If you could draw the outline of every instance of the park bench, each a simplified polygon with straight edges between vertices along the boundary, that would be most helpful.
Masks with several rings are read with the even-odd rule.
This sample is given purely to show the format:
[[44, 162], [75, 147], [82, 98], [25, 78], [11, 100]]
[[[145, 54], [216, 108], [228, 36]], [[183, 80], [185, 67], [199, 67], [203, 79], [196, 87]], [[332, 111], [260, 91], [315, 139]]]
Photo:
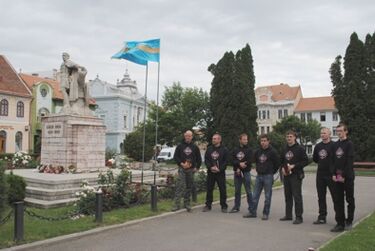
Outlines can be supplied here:
[[366, 169], [375, 168], [375, 162], [354, 162], [353, 164], [356, 169], [358, 168], [362, 168]]

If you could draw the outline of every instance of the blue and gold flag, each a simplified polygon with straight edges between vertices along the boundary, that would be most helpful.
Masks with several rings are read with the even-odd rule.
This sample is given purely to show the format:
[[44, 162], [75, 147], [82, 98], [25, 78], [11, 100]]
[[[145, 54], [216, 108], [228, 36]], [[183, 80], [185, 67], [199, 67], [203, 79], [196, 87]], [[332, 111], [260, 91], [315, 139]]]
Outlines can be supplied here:
[[125, 59], [132, 62], [143, 65], [147, 65], [147, 61], [159, 62], [160, 58], [160, 39], [151, 39], [153, 40], [139, 41], [133, 41], [125, 42], [125, 45], [123, 49], [111, 57], [118, 59]]

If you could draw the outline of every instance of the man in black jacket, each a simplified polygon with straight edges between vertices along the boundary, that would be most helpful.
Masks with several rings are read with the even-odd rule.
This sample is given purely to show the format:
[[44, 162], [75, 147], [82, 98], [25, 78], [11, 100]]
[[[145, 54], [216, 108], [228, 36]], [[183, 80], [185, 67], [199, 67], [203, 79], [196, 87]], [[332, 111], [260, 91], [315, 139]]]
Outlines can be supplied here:
[[302, 180], [304, 177], [304, 173], [303, 169], [308, 163], [308, 158], [304, 148], [299, 145], [296, 141], [296, 133], [293, 131], [288, 131], [286, 134], [286, 138], [287, 144], [281, 156], [282, 169], [282, 173], [284, 176], [284, 189], [285, 201], [286, 205], [285, 216], [279, 220], [284, 221], [288, 221], [293, 219], [292, 215], [293, 203], [293, 199], [295, 206], [295, 215], [296, 217], [293, 224], [300, 224], [304, 221], [302, 216], [303, 212], [302, 185]]
[[313, 154], [313, 161], [318, 164], [318, 167], [316, 177], [316, 185], [318, 197], [319, 213], [318, 219], [312, 223], [317, 224], [326, 224], [327, 209], [326, 198], [327, 186], [329, 190], [333, 201], [334, 201], [335, 192], [334, 191], [334, 183], [331, 176], [330, 167], [332, 156], [332, 149], [333, 143], [330, 138], [331, 134], [330, 130], [326, 127], [322, 127], [320, 134], [322, 141], [315, 146]]
[[[340, 232], [346, 229], [344, 228], [350, 229], [353, 221], [355, 208], [354, 189], [354, 179], [355, 177], [353, 168], [354, 150], [353, 143], [347, 138], [348, 130], [346, 124], [341, 123], [337, 126], [336, 131], [339, 137], [338, 141], [334, 143], [333, 148], [332, 164], [331, 169], [332, 179], [335, 184], [335, 218], [337, 225], [330, 231], [335, 232]], [[347, 217], [345, 220], [345, 197], [348, 204], [347, 209]]]
[[272, 196], [273, 176], [278, 170], [280, 166], [280, 161], [279, 157], [277, 153], [270, 144], [270, 141], [267, 135], [263, 134], [260, 137], [260, 148], [256, 150], [254, 156], [255, 158], [257, 175], [255, 185], [252, 207], [251, 208], [249, 213], [243, 217], [253, 218], [257, 217], [257, 209], [260, 196], [263, 188], [264, 190], [265, 198], [263, 212], [262, 220], [268, 220], [269, 215], [270, 211], [271, 201]]
[[226, 179], [225, 172], [227, 163], [228, 155], [228, 149], [221, 144], [222, 139], [221, 136], [222, 135], [215, 133], [212, 138], [212, 145], [208, 147], [208, 148], [205, 154], [205, 162], [207, 169], [207, 182], [206, 205], [203, 209], [203, 213], [211, 210], [213, 199], [213, 192], [215, 181], [218, 185], [220, 194], [220, 201], [221, 209], [223, 213], [227, 213], [227, 208], [228, 206], [226, 202], [227, 198], [226, 189]]
[[190, 197], [191, 191], [193, 184], [193, 177], [194, 173], [200, 168], [202, 160], [199, 148], [196, 146], [192, 140], [193, 138], [193, 132], [189, 130], [184, 133], [184, 141], [178, 145], [175, 151], [174, 155], [174, 159], [178, 166], [178, 176], [176, 184], [174, 203], [175, 204], [171, 211], [176, 211], [180, 209], [180, 201], [183, 194], [184, 196], [184, 206], [189, 213], [191, 210], [190, 201]]
[[235, 196], [234, 206], [229, 213], [234, 213], [239, 212], [241, 203], [241, 189], [243, 183], [244, 185], [247, 197], [248, 209], [249, 211], [252, 203], [251, 182], [251, 176], [250, 174], [252, 158], [252, 150], [248, 146], [248, 134], [241, 134], [239, 137], [239, 146], [233, 150], [232, 155], [232, 161], [234, 174]]

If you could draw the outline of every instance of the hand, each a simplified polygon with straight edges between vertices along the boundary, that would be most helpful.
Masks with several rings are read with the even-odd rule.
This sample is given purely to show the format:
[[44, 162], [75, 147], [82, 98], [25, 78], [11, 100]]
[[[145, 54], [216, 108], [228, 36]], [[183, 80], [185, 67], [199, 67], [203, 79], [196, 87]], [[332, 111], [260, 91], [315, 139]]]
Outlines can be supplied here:
[[337, 182], [336, 176], [334, 175], [333, 174], [332, 179], [334, 182]]
[[218, 173], [219, 172], [219, 168], [217, 166], [213, 166], [212, 165], [211, 170], [213, 173]]
[[288, 167], [288, 169], [290, 172], [293, 168], [294, 170], [295, 165], [293, 163], [292, 165], [288, 164], [287, 163]]
[[241, 170], [239, 169], [236, 170], [236, 175], [239, 176], [241, 176]]
[[246, 162], [240, 162], [239, 166], [240, 164], [240, 168], [244, 169], [244, 168], [248, 167], [247, 166]]

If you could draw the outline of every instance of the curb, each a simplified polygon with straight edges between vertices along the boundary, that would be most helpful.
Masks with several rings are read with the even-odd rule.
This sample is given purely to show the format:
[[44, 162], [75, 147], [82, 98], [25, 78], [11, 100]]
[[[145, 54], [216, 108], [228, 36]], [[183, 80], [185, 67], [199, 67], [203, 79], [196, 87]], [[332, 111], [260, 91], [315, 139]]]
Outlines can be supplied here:
[[[85, 231], [61, 236], [55, 237], [48, 239], [37, 241], [30, 243], [24, 244], [3, 249], [0, 250], [5, 251], [21, 250], [25, 250], [38, 247], [38, 248], [42, 249], [48, 245], [58, 243], [69, 240], [75, 240], [83, 237], [92, 235], [100, 233], [109, 230], [117, 229], [138, 224], [147, 221], [156, 219], [163, 218], [173, 215], [182, 213], [187, 211], [185, 209], [181, 209], [174, 212], [168, 212], [158, 215], [130, 221], [123, 223], [102, 227], [100, 227]], [[193, 206], [192, 209], [197, 209], [202, 208], [206, 205], [204, 204]], [[281, 189], [284, 185], [273, 187], [272, 190], [276, 190]], [[229, 201], [233, 201], [235, 197], [231, 197], [226, 200]], [[221, 203], [218, 201], [216, 201], [211, 204], [216, 205]], [[246, 195], [245, 194], [240, 197], [245, 199]]]

